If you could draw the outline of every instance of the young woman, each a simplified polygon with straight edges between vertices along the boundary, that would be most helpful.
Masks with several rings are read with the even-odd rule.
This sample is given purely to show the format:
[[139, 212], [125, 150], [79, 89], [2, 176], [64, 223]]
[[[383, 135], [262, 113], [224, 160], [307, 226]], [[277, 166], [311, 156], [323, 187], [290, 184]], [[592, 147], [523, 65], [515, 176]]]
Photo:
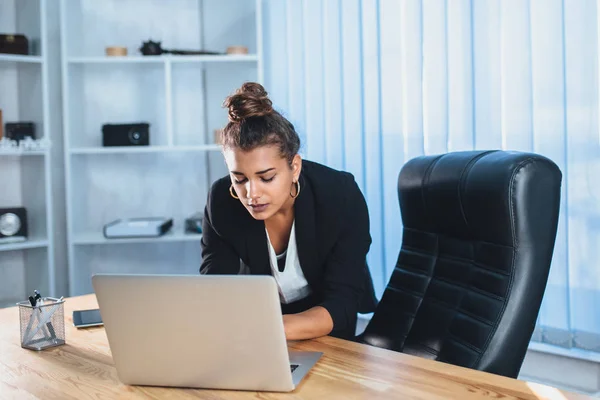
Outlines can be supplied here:
[[352, 339], [356, 330], [357, 312], [373, 312], [376, 304], [371, 277], [365, 260], [371, 243], [368, 212], [365, 200], [352, 175], [301, 159], [299, 154], [300, 140], [291, 123], [274, 109], [263, 87], [257, 83], [246, 83], [225, 101], [224, 106], [228, 108], [229, 120], [222, 133], [223, 154], [230, 174], [215, 182], [210, 191], [205, 212], [201, 245], [203, 261], [199, 272], [203, 274], [271, 274], [278, 285], [287, 340], [308, 339], [330, 334], [341, 338]]

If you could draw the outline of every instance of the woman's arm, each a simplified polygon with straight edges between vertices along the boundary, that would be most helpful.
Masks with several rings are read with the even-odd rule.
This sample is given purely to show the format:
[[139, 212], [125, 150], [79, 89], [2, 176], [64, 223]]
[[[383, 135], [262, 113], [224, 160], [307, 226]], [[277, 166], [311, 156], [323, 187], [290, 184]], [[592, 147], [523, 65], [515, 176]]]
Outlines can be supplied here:
[[309, 339], [327, 335], [333, 330], [333, 321], [328, 311], [324, 308], [320, 306], [317, 306], [300, 313], [283, 315], [283, 320], [285, 333], [287, 340], [298, 340]]
[[352, 176], [348, 173], [349, 179], [345, 180], [344, 195], [345, 199], [343, 221], [339, 237], [327, 259], [323, 276], [323, 300], [319, 305], [328, 312], [333, 322], [332, 335], [349, 339], [353, 338], [360, 300], [366, 291], [369, 274], [366, 265], [366, 259], [371, 243], [369, 215], [366, 202], [362, 193]]
[[287, 340], [296, 340], [309, 339], [329, 335], [352, 339], [354, 335], [359, 303], [367, 287], [366, 280], [369, 274], [366, 268], [366, 256], [371, 243], [367, 205], [361, 192], [354, 180], [350, 177], [344, 183], [344, 212], [341, 220], [344, 226], [340, 227], [340, 234], [325, 263], [320, 287], [322, 302], [318, 305], [300, 313], [283, 315], [283, 320]]

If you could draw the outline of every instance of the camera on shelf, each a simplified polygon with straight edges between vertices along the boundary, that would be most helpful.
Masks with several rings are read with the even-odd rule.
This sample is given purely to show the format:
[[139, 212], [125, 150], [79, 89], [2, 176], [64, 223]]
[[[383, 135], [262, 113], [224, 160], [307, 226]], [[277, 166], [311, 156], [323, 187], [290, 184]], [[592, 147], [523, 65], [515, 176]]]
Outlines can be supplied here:
[[23, 55], [29, 55], [29, 41], [27, 37], [23, 35], [19, 34], [0, 34], [0, 53], [8, 54]]
[[17, 143], [27, 138], [34, 139], [35, 137], [35, 124], [32, 122], [16, 122], [12, 123], [5, 123], [5, 129], [4, 136], [8, 139], [15, 140]]
[[147, 146], [150, 144], [149, 137], [149, 124], [142, 122], [140, 123], [114, 124], [105, 124], [102, 126], [103, 146], [107, 147], [114, 146]]

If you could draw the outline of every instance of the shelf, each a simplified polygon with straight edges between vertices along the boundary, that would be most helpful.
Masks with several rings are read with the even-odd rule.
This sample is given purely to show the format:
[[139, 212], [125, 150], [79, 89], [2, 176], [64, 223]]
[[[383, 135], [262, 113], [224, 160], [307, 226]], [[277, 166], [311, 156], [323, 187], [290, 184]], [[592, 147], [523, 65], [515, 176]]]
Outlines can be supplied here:
[[10, 243], [0, 244], [0, 252], [5, 251], [22, 250], [27, 249], [40, 248], [48, 246], [48, 240], [43, 240], [29, 239], [29, 240], [21, 242]]
[[253, 54], [244, 55], [242, 54], [233, 54], [231, 55], [209, 55], [201, 56], [203, 55], [195, 56], [172, 56], [167, 58], [173, 63], [202, 62], [251, 62], [258, 61], [258, 56]]
[[73, 243], [77, 245], [113, 244], [126, 243], [145, 243], [168, 242], [200, 241], [202, 234], [190, 234], [184, 233], [182, 229], [174, 228], [169, 232], [162, 236], [149, 238], [130, 238], [108, 239], [104, 237], [102, 232], [93, 232], [74, 234]]
[[38, 63], [36, 64], [42, 63], [42, 59], [43, 60], [41, 56], [21, 55], [5, 54], [0, 54], [0, 62], [8, 62], [31, 63]]
[[[65, 218], [76, 223], [67, 225], [68, 286], [71, 294], [93, 291], [88, 276], [97, 272], [122, 269], [123, 260], [129, 260], [127, 271], [160, 273], [172, 271], [174, 261], [179, 271], [189, 271], [201, 262], [201, 234], [184, 233], [184, 220], [188, 215], [202, 210], [213, 181], [226, 174], [227, 169], [221, 155], [222, 147], [214, 133], [227, 122], [226, 110], [222, 107], [223, 100], [246, 82], [264, 81], [262, 0], [230, 0], [205, 3], [192, 1], [184, 7], [174, 7], [168, 2], [146, 2], [135, 8], [118, 7], [120, 0], [110, 0], [108, 6], [103, 1], [57, 0], [61, 7], [61, 47], [64, 51], [61, 61], [65, 153], [64, 166], [66, 197]], [[174, 208], [177, 212], [169, 217], [176, 221], [170, 232], [158, 237], [104, 238], [102, 225], [113, 219], [157, 215]], [[103, 146], [101, 126], [107, 122], [119, 123], [145, 121], [151, 125], [149, 146]], [[157, 56], [143, 56], [138, 48], [142, 40], [160, 40], [167, 48], [200, 49], [222, 52], [221, 54], [191, 55], [164, 54]], [[120, 45], [128, 47], [128, 55], [108, 57], [104, 52], [105, 46]], [[136, 36], [139, 15], [155, 22], [154, 27]], [[225, 50], [232, 45], [246, 46], [251, 54], [225, 54]], [[89, 25], [101, 11], [105, 25], [97, 29]], [[131, 206], [131, 195], [150, 200]], [[14, 160], [33, 170], [29, 163], [47, 159]], [[174, 179], [174, 171], [188, 171], [181, 179]], [[44, 52], [44, 65], [53, 52]], [[181, 20], [186, 24], [182, 34]]]
[[221, 145], [203, 145], [181, 146], [132, 146], [98, 147], [92, 147], [72, 148], [70, 151], [71, 154], [121, 154], [144, 153], [161, 153], [184, 152], [216, 151], [221, 150]]
[[137, 56], [92, 56], [86, 57], [70, 57], [68, 60], [69, 63], [74, 64], [100, 64], [98, 63], [107, 64], [134, 63], [163, 63], [165, 58], [165, 57]]
[[80, 57], [70, 57], [67, 62], [74, 64], [112, 64], [127, 63], [131, 64], [142, 63], [164, 63], [167, 61], [174, 63], [194, 63], [217, 62], [254, 62], [258, 60], [258, 56], [253, 54], [244, 55], [242, 54], [234, 54], [230, 55], [173, 55], [151, 56], [143, 56], [139, 55], [129, 56], [102, 56]]
[[0, 149], [0, 157], [5, 156], [42, 156], [47, 155], [48, 151], [49, 150], [19, 150], [21, 149], [13, 150], [8, 150]]

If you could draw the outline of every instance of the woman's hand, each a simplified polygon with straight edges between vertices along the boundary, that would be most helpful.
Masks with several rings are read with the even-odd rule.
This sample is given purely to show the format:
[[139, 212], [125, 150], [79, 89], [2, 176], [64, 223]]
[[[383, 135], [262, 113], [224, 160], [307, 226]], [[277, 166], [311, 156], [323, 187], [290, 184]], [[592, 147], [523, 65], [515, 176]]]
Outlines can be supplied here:
[[303, 312], [296, 314], [289, 314], [283, 315], [284, 330], [287, 340], [296, 340], [311, 339], [327, 335], [333, 330], [333, 321], [330, 314], [324, 307], [317, 306]]

